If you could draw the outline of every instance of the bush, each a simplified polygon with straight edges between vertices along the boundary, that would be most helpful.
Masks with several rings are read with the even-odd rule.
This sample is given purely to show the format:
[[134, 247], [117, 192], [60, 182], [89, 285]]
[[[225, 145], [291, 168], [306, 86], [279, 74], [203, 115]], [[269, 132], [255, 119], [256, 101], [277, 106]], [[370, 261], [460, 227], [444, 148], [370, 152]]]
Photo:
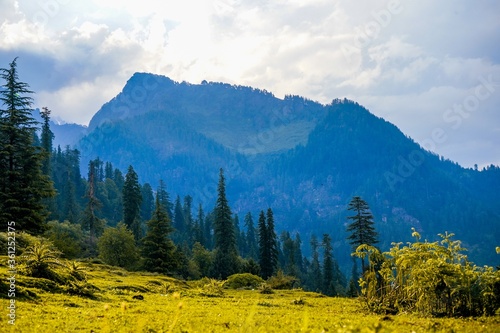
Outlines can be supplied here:
[[236, 274], [229, 276], [224, 286], [231, 289], [248, 288], [256, 288], [260, 286], [265, 281], [261, 277], [248, 273], [242, 273], [240, 274]]
[[58, 282], [63, 282], [62, 278], [55, 272], [55, 268], [63, 266], [59, 260], [60, 252], [56, 250], [51, 242], [45, 239], [41, 238], [32, 245], [30, 246], [24, 251], [22, 256], [23, 270], [27, 276], [39, 278], [43, 278]]
[[276, 275], [269, 278], [267, 282], [272, 289], [293, 289], [295, 286], [300, 281], [296, 278], [297, 277], [284, 275], [284, 273], [280, 270], [279, 270]]
[[51, 221], [47, 223], [49, 228], [44, 234], [54, 245], [58, 250], [62, 252], [62, 256], [70, 259], [78, 257], [82, 254], [82, 248], [83, 234], [80, 224], [72, 224], [67, 221], [61, 223], [57, 221]]
[[97, 243], [100, 257], [109, 265], [117, 266], [128, 269], [132, 269], [138, 267], [139, 257], [139, 252], [135, 242], [134, 236], [132, 232], [126, 228], [124, 224], [120, 223], [116, 228], [107, 228], [99, 239]]
[[491, 267], [477, 267], [467, 260], [467, 256], [462, 254], [463, 249], [460, 242], [451, 239], [453, 234], [440, 234], [441, 242], [419, 242], [420, 236], [414, 229], [413, 235], [417, 241], [401, 247], [401, 243], [394, 244], [389, 252], [382, 253], [372, 246], [362, 245], [356, 249], [355, 256], [369, 259], [369, 267], [360, 280], [360, 284], [363, 297], [367, 305], [372, 311], [384, 313], [415, 312], [425, 315], [456, 317], [457, 316], [470, 316], [493, 315], [500, 305], [500, 294], [495, 292], [495, 287], [500, 284], [500, 271], [496, 271]]

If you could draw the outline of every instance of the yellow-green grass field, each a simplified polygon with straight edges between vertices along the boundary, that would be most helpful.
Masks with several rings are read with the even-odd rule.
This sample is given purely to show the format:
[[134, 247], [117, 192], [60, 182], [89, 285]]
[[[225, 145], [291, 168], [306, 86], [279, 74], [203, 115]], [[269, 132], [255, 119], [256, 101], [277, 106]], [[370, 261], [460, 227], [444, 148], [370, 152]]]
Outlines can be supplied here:
[[[15, 325], [9, 324], [9, 298], [0, 299], [1, 309], [0, 332], [475, 332], [500, 332], [500, 316], [462, 319], [426, 318], [407, 314], [388, 316], [374, 314], [367, 311], [361, 301], [354, 299], [325, 297], [320, 294], [298, 290], [275, 290], [273, 294], [262, 294], [257, 290], [235, 290], [223, 289], [222, 295], [218, 294], [218, 284], [211, 280], [184, 282], [160, 275], [125, 271], [119, 268], [98, 264], [84, 263], [88, 283], [93, 286], [93, 297], [83, 297], [68, 294], [69, 290], [47, 280], [30, 278], [17, 274], [16, 287], [19, 295], [15, 302]], [[0, 269], [0, 276], [5, 282], [8, 273], [4, 256]], [[133, 299], [140, 294], [144, 299]]]

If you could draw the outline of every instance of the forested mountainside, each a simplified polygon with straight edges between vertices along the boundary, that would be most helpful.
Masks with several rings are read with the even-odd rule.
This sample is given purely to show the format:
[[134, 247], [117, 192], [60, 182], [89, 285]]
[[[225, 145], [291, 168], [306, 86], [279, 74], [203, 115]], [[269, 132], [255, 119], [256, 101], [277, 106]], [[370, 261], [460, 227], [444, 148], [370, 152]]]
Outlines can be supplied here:
[[149, 182], [155, 189], [161, 178], [172, 195], [192, 195], [194, 203], [211, 209], [215, 203], [218, 171], [222, 166], [227, 178], [227, 195], [234, 213], [243, 215], [250, 211], [255, 213], [264, 206], [272, 207], [275, 213], [277, 228], [299, 233], [305, 241], [313, 234], [331, 233], [340, 264], [347, 264], [350, 248], [345, 240], [346, 206], [354, 194], [363, 197], [372, 208], [383, 249], [390, 247], [390, 242], [408, 238], [413, 226], [426, 238], [434, 241], [437, 233], [454, 232], [470, 250], [469, 255], [477, 263], [497, 264], [494, 249], [500, 238], [500, 193], [500, 168], [493, 166], [480, 170], [467, 169], [425, 150], [390, 123], [373, 115], [357, 103], [347, 100], [333, 100], [331, 104], [323, 105], [298, 96], [291, 96], [281, 99], [266, 91], [221, 83], [203, 82], [199, 84], [179, 83], [158, 75], [136, 73], [126, 84], [123, 91], [99, 110], [90, 122], [88, 134], [78, 142], [83, 168], [87, 166], [88, 161], [97, 157], [124, 171], [132, 164], [142, 182]]

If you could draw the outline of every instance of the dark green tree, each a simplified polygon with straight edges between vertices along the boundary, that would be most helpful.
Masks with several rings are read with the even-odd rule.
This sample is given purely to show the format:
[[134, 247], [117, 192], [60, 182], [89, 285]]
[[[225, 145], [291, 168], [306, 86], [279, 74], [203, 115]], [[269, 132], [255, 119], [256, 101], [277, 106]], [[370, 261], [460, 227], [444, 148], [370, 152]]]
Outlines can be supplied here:
[[147, 232], [142, 241], [142, 252], [144, 259], [144, 268], [149, 271], [161, 273], [165, 274], [172, 273], [178, 268], [178, 261], [176, 255], [176, 247], [173, 242], [169, 237], [169, 234], [173, 232], [170, 219], [164, 208], [161, 204], [158, 196], [156, 197], [155, 208], [152, 218], [147, 223]]
[[141, 188], [138, 181], [138, 177], [132, 166], [129, 166], [127, 173], [125, 177], [125, 181], [123, 189], [123, 220], [125, 225], [131, 230], [134, 235], [136, 242], [141, 238], [142, 234], [140, 218], [140, 209], [142, 201]]
[[139, 250], [136, 246], [133, 233], [122, 223], [119, 223], [116, 228], [107, 228], [98, 240], [97, 244], [99, 252], [99, 256], [109, 265], [119, 266], [128, 269], [136, 268], [139, 258]]
[[269, 208], [266, 216], [263, 211], [260, 212], [258, 224], [259, 242], [259, 262], [261, 270], [261, 276], [266, 279], [273, 275], [277, 267], [278, 261], [278, 250], [277, 237], [274, 228], [274, 217], [271, 209]]
[[236, 243], [236, 237], [234, 231], [234, 227], [232, 219], [232, 214], [226, 197], [225, 186], [225, 180], [222, 167], [219, 174], [218, 193], [215, 209], [214, 229], [215, 247], [214, 270], [214, 275], [215, 277], [224, 279], [233, 274], [238, 272], [238, 257]]
[[[348, 206], [348, 210], [353, 211], [355, 215], [346, 217], [352, 222], [347, 226], [347, 230], [350, 234], [347, 238], [352, 246], [354, 252], [359, 245], [365, 244], [373, 246], [374, 244], [378, 243], [377, 237], [378, 235], [374, 227], [373, 215], [371, 213], [368, 205], [360, 196], [354, 196]], [[362, 272], [364, 273], [366, 268], [365, 265], [364, 258], [362, 258]]]
[[257, 260], [259, 256], [258, 253], [258, 244], [257, 233], [254, 224], [253, 218], [250, 212], [248, 212], [245, 217], [244, 222], [246, 229], [246, 239], [247, 257], [252, 259]]
[[328, 234], [324, 234], [322, 239], [323, 255], [323, 273], [322, 284], [323, 282], [322, 290], [325, 295], [332, 296], [336, 296], [337, 292], [335, 288], [334, 273], [334, 266], [333, 249], [331, 243], [331, 238]]
[[159, 180], [159, 186], [157, 192], [157, 196], [159, 196], [160, 203], [164, 208], [168, 215], [172, 221], [174, 217], [173, 212], [173, 205], [170, 200], [169, 194], [166, 189], [166, 186], [163, 180]]
[[50, 156], [52, 152], [53, 148], [52, 142], [53, 144], [54, 135], [50, 128], [50, 115], [51, 111], [47, 107], [43, 107], [40, 113], [43, 120], [41, 134], [41, 146], [45, 153], [45, 157], [42, 164], [42, 171], [46, 176], [51, 176], [51, 169], [50, 160], [51, 162]]
[[87, 233], [88, 237], [87, 241], [86, 250], [88, 256], [94, 255], [95, 253], [97, 238], [101, 236], [104, 230], [105, 222], [104, 220], [98, 217], [97, 212], [101, 209], [102, 205], [96, 196], [96, 184], [95, 180], [96, 174], [95, 161], [89, 161], [88, 189], [86, 195], [87, 203], [80, 221], [83, 231]]
[[153, 195], [152, 186], [148, 183], [144, 183], [141, 189], [142, 200], [141, 209], [141, 216], [142, 220], [147, 221], [151, 219], [153, 212], [155, 209], [155, 199]]
[[316, 235], [312, 234], [310, 242], [312, 253], [312, 259], [309, 274], [308, 280], [311, 290], [318, 292], [320, 291], [323, 285], [322, 279], [323, 279], [319, 257], [319, 250], [318, 252], [319, 244]]
[[0, 90], [0, 206], [0, 225], [6, 225], [10, 221], [16, 221], [16, 229], [35, 234], [42, 234], [46, 229], [46, 218], [48, 214], [43, 203], [44, 199], [55, 195], [52, 183], [48, 175], [42, 173], [42, 165], [47, 155], [41, 148], [34, 145], [34, 140], [37, 123], [32, 116], [32, 105], [33, 99], [28, 95], [33, 93], [27, 83], [19, 81], [17, 69], [16, 58], [10, 64], [10, 68], [0, 68], [0, 78], [5, 81]]

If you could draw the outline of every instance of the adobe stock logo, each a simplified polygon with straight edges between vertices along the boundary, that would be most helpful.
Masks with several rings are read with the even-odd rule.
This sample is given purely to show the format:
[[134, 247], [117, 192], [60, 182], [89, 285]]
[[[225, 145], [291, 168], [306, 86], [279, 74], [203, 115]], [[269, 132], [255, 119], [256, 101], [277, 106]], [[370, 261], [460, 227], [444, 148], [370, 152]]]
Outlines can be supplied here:
[[355, 35], [351, 43], [343, 43], [341, 46], [341, 50], [347, 60], [351, 61], [353, 54], [359, 54], [361, 49], [377, 38], [382, 30], [390, 25], [394, 16], [399, 14], [403, 11], [403, 7], [398, 0], [392, 0], [387, 3], [387, 8], [371, 12], [371, 17], [374, 19], [368, 21], [363, 27], [354, 27]]
[[33, 22], [40, 25], [44, 25], [48, 23], [50, 19], [54, 18], [59, 14], [61, 6], [67, 4], [72, 0], [39, 0], [38, 3], [40, 10], [36, 12], [33, 16]]

